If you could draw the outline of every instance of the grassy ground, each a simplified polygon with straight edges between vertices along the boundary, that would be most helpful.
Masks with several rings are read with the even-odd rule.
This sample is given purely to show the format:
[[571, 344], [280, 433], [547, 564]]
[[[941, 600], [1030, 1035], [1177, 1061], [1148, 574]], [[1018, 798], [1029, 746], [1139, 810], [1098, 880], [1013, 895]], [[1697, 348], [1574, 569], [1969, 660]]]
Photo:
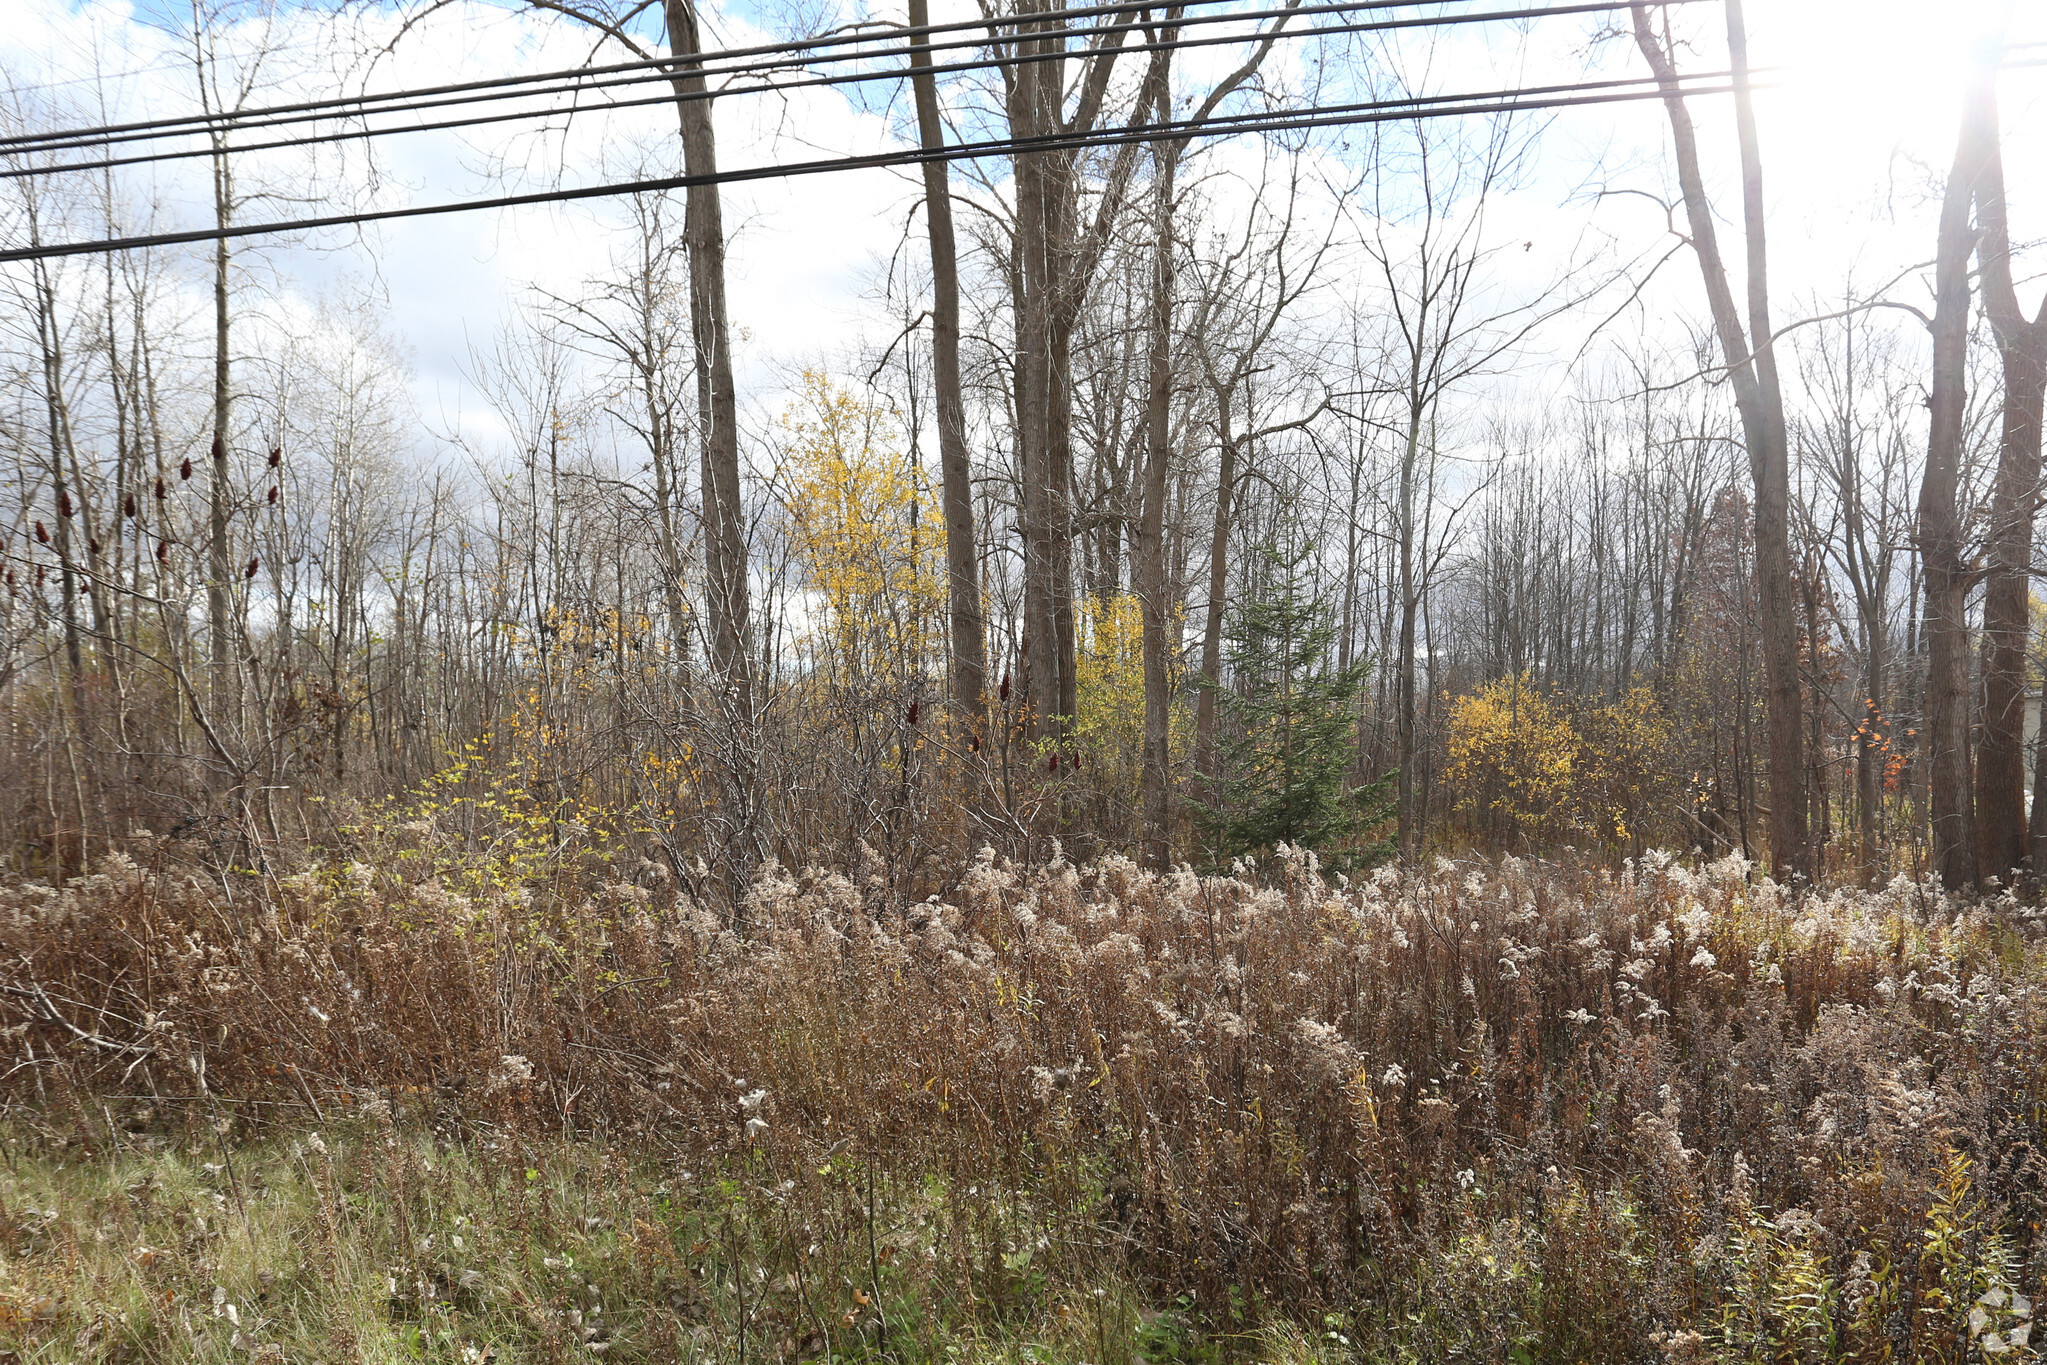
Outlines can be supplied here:
[[1632, 867], [1443, 860], [1334, 884], [1301, 858], [1231, 877], [1156, 876], [1115, 858], [1087, 868], [973, 862], [943, 899], [914, 902], [828, 872], [764, 876], [737, 926], [668, 885], [507, 886], [379, 858], [223, 888], [182, 866], [121, 861], [66, 886], [0, 885], [1, 1349], [35, 1360], [630, 1360], [817, 1365], [835, 1360], [1167, 1362], [1304, 1359], [1567, 1365], [1725, 1362], [1995, 1365], [2034, 1358], [2032, 1303], [2047, 1286], [2047, 913], [2010, 896], [1956, 902], [1927, 885], [1785, 889], [1734, 858], [1702, 867], [1651, 854]]
[[[789, 1228], [777, 1188], [751, 1181], [744, 1160], [712, 1172], [620, 1156], [591, 1141], [447, 1140], [422, 1129], [369, 1121], [244, 1141], [235, 1122], [183, 1124], [176, 1135], [123, 1133], [111, 1108], [102, 1127], [68, 1139], [37, 1122], [9, 1126], [0, 1195], [0, 1361], [651, 1361], [744, 1362], [769, 1358], [1025, 1362], [1260, 1359], [1307, 1361], [1316, 1355], [1308, 1336], [1270, 1323], [1202, 1330], [1187, 1301], [1155, 1303], [1101, 1266], [1089, 1247], [1012, 1243], [992, 1280], [986, 1264], [955, 1264], [945, 1192], [935, 1186], [875, 1190], [872, 1217], [837, 1227]], [[868, 1193], [864, 1171], [841, 1170], [860, 1215]], [[792, 1231], [815, 1239], [788, 1255]]]

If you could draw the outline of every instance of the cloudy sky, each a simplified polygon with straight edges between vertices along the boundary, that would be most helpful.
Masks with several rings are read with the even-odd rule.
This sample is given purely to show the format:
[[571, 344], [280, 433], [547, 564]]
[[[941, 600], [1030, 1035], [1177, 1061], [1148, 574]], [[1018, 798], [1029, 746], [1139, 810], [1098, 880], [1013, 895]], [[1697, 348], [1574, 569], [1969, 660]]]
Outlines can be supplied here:
[[[1990, 4], [1927, 4], [1922, 0], [1748, 0], [1754, 62], [1768, 71], [1760, 103], [1779, 314], [1839, 293], [1848, 277], [1871, 289], [1930, 255], [1938, 180], [1951, 154], [1967, 38]], [[418, 219], [262, 249], [276, 289], [309, 298], [371, 295], [410, 358], [418, 407], [435, 427], [474, 430], [479, 406], [464, 377], [473, 346], [486, 345], [536, 287], [571, 294], [624, 244], [617, 205], [597, 202]], [[770, 411], [794, 367], [840, 357], [899, 328], [876, 301], [888, 261], [915, 229], [911, 173], [872, 170], [729, 187], [732, 306], [744, 387], [755, 411]], [[395, 8], [354, 8], [340, 25], [283, 6], [269, 40], [278, 47], [250, 103], [269, 104], [364, 88], [387, 90], [620, 59], [618, 48], [594, 48], [587, 31], [502, 4], [455, 0], [401, 36]], [[382, 139], [372, 171], [358, 155], [323, 160], [327, 205], [420, 203], [679, 171], [672, 112], [658, 107], [582, 118], [541, 135], [508, 127]], [[196, 107], [188, 38], [191, 12], [165, 0], [9, 0], [10, 23], [0, 30], [0, 73], [35, 116], [94, 122], [102, 96], [116, 118], [186, 112]], [[1535, 170], [1494, 216], [1499, 232], [1529, 240], [1525, 269], [1538, 275], [1584, 242], [1588, 223], [1616, 253], [1656, 255], [1665, 239], [1661, 211], [1647, 198], [1598, 190], [1668, 191], [1661, 108], [1642, 102], [1562, 111], [1544, 133]], [[1598, 17], [1545, 19], [1522, 32], [1464, 29], [1425, 48], [1417, 36], [1400, 43], [1407, 68], [1437, 92], [1641, 73], [1629, 44], [1601, 40]], [[868, 87], [862, 105], [831, 89], [735, 98], [718, 105], [721, 163], [733, 167], [900, 146], [901, 110], [882, 87]], [[2047, 117], [2047, 65], [2010, 70], [2003, 99], [2011, 165], [2038, 164]], [[158, 230], [205, 222], [202, 160], [158, 170], [136, 201], [153, 196]], [[745, 6], [717, 12], [711, 40], [726, 47], [769, 41], [819, 21], [816, 5], [798, 15]], [[1718, 5], [1697, 4], [1683, 16], [1698, 40], [1688, 65], [1714, 71], [1726, 63]], [[2013, 175], [2015, 224], [2022, 239], [2047, 237], [2047, 204], [2028, 175]], [[244, 185], [294, 190], [304, 183], [303, 163], [275, 153], [244, 168]], [[1650, 296], [1658, 305], [1700, 313], [1695, 270], [1683, 259]], [[1699, 106], [1705, 146], [1724, 174], [1734, 144], [1723, 100]], [[1297, 90], [1311, 79], [1309, 45], [1287, 48], [1274, 77]], [[2047, 45], [2047, 6], [2019, 6], [2012, 38]], [[1183, 70], [1188, 89], [1241, 51], [1192, 56]], [[1356, 49], [1334, 54], [1322, 77], [1345, 84]], [[1256, 159], [1241, 145], [1210, 151], [1212, 168]], [[250, 205], [249, 220], [295, 212], [281, 203]], [[965, 17], [963, 2], [939, 0], [934, 18]], [[227, 40], [245, 50], [259, 38], [248, 25]], [[2014, 50], [2014, 60], [2047, 59], [2044, 45]], [[360, 54], [388, 47], [365, 79]]]

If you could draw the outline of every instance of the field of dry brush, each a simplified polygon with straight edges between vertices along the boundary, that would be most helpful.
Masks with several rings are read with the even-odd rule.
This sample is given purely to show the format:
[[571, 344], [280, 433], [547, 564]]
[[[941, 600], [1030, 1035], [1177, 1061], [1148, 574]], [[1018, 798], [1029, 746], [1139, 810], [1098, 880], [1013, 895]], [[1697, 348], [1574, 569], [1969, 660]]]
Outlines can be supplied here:
[[74, 883], [0, 888], [6, 1171], [0, 1175], [0, 1359], [43, 1360], [1033, 1360], [1953, 1361], [2030, 1359], [2031, 1302], [2047, 1264], [2040, 1151], [2047, 1080], [2047, 951], [2038, 914], [2011, 897], [1958, 904], [1917, 883], [1790, 894], [1736, 858], [1698, 867], [1655, 855], [1619, 870], [1504, 859], [1327, 878], [1303, 855], [1225, 877], [1150, 873], [1125, 860], [1019, 868], [987, 856], [907, 894], [878, 865], [858, 874], [769, 872], [736, 917], [699, 907], [650, 866], [622, 880], [509, 886], [422, 853], [432, 830], [409, 830], [355, 858], [233, 881], [147, 846]]

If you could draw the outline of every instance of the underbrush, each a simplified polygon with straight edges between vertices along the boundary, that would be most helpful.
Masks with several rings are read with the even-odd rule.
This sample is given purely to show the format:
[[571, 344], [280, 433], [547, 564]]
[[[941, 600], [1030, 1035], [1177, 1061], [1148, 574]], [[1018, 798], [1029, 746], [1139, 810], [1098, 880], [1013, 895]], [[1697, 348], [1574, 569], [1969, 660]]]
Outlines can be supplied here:
[[[1198, 1332], [1184, 1308], [1154, 1313], [1088, 1247], [1028, 1241], [987, 1263], [960, 1257], [953, 1199], [935, 1182], [902, 1183], [840, 1161], [831, 1211], [800, 1205], [744, 1156], [699, 1169], [561, 1138], [456, 1142], [382, 1121], [381, 1109], [365, 1119], [243, 1142], [233, 1120], [183, 1122], [170, 1134], [107, 1132], [89, 1159], [63, 1137], [18, 1119], [9, 1133], [9, 1169], [0, 1179], [8, 1271], [0, 1280], [0, 1339], [21, 1359], [139, 1361], [695, 1361], [710, 1365], [782, 1358], [998, 1362], [1090, 1360], [1119, 1365], [1162, 1343], [1218, 1355], [1218, 1336]], [[1235, 1348], [1305, 1358], [1299, 1341], [1269, 1332], [1255, 1340], [1241, 1330]]]
[[[1150, 874], [1123, 860], [1022, 869], [986, 857], [954, 872], [931, 900], [903, 901], [884, 872], [768, 874], [733, 921], [696, 904], [653, 870], [582, 893], [537, 895], [386, 850], [241, 885], [118, 858], [76, 884], [0, 891], [12, 1105], [45, 1134], [7, 1193], [9, 1295], [31, 1282], [58, 1307], [10, 1309], [53, 1353], [119, 1358], [97, 1309], [162, 1325], [139, 1270], [62, 1290], [114, 1251], [65, 1253], [29, 1223], [89, 1227], [69, 1206], [128, 1189], [138, 1159], [208, 1185], [208, 1265], [261, 1261], [230, 1244], [287, 1240], [323, 1286], [288, 1358], [314, 1358], [322, 1331], [421, 1357], [607, 1358], [910, 1359], [1232, 1360], [1308, 1353], [1365, 1360], [2024, 1360], [2039, 1278], [2047, 966], [2037, 919], [2011, 898], [1959, 905], [1916, 883], [1791, 895], [1736, 859], [1694, 868], [1657, 855], [1621, 871], [1530, 862], [1438, 863], [1333, 885], [1303, 856], [1228, 877]], [[449, 1256], [463, 1216], [514, 1269]], [[198, 1125], [207, 1142], [137, 1155], [138, 1136]], [[608, 1339], [577, 1342], [594, 1263]], [[275, 1212], [234, 1179], [260, 1169]], [[494, 1287], [465, 1307], [465, 1269]], [[129, 1358], [184, 1358], [167, 1344]]]

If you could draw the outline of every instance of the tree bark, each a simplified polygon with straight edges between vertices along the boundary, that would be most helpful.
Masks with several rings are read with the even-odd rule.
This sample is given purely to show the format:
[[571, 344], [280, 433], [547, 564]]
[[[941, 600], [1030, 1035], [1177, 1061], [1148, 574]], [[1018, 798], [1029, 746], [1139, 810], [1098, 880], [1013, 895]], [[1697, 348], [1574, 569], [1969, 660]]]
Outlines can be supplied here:
[[2012, 280], [2008, 211], [1999, 143], [1994, 68], [1982, 70], [1972, 87], [1967, 118], [1979, 126], [1985, 165], [1974, 191], [1982, 237], [1977, 246], [1985, 310], [1998, 343], [2004, 381], [2002, 427], [1988, 538], [1981, 669], [1983, 706], [1975, 779], [1979, 872], [2004, 878], [2028, 864], [2031, 849], [2025, 807], [2024, 721], [2030, 617], [2030, 562], [2041, 472], [2043, 399], [2047, 399], [2047, 302], [2036, 320], [2029, 320], [2021, 309]]
[[[952, 700], [978, 754], [986, 717], [986, 642], [959, 348], [960, 292], [948, 168], [943, 161], [928, 161], [922, 167], [932, 276], [933, 371], [949, 591]], [[912, 83], [921, 146], [928, 151], [943, 147], [944, 137], [928, 43], [919, 42], [911, 53]], [[929, 24], [928, 0], [909, 0], [909, 24], [915, 29]]]
[[1966, 597], [1975, 577], [1964, 542], [1958, 504], [1966, 394], [1966, 347], [1971, 299], [1968, 265], [1974, 246], [1969, 210], [1993, 148], [1979, 119], [1965, 116], [1942, 205], [1937, 242], [1929, 439], [1918, 510], [1918, 546], [1924, 568], [1928, 663], [1924, 734], [1929, 754], [1929, 816], [1933, 863], [1944, 884], [1953, 890], [1974, 884], [1979, 876], [1971, 783], [1969, 655]]
[[[1180, 143], [1162, 138], [1151, 145], [1155, 164], [1152, 289], [1147, 360], [1145, 457], [1141, 483], [1140, 558], [1135, 572], [1142, 616], [1142, 654], [1145, 702], [1142, 781], [1147, 843], [1154, 866], [1169, 867], [1173, 844], [1173, 778], [1171, 756], [1171, 610], [1165, 531], [1170, 455], [1170, 426], [1173, 365], [1172, 326], [1176, 280], [1172, 216]], [[1170, 112], [1170, 87], [1162, 80], [1150, 103], [1157, 117], [1164, 120]], [[1170, 26], [1162, 31], [1169, 42], [1179, 31]]]
[[[692, 341], [697, 369], [709, 653], [719, 701], [713, 723], [723, 727], [721, 786], [728, 836], [724, 850], [726, 882], [737, 910], [759, 857], [753, 769], [755, 705], [750, 643], [749, 588], [735, 392], [730, 345], [721, 195], [716, 184], [692, 184], [685, 192], [685, 240], [689, 256]], [[718, 168], [707, 84], [697, 59], [703, 48], [692, 0], [664, 0], [671, 55], [681, 60], [671, 83], [675, 91], [686, 176], [711, 176]]]
[[1635, 0], [1631, 7], [1636, 41], [1664, 94], [1687, 223], [1742, 425], [1754, 490], [1755, 552], [1765, 660], [1772, 865], [1779, 873], [1806, 874], [1811, 871], [1797, 592], [1789, 548], [1788, 438], [1769, 322], [1767, 264], [1759, 146], [1747, 76], [1746, 38], [1741, 0], [1727, 0], [1727, 33], [1735, 87], [1748, 266], [1746, 330], [1727, 276], [1700, 165], [1695, 131], [1666, 47], [1650, 21], [1646, 0]]
[[[1051, 330], [1060, 252], [1055, 242], [1062, 199], [1055, 187], [1064, 153], [1026, 153], [1015, 158], [1019, 281], [1016, 335], [1018, 465], [1020, 479], [1018, 525], [1023, 555], [1022, 689], [1024, 732], [1033, 742], [1058, 741], [1063, 734], [1061, 702], [1073, 664], [1062, 647], [1058, 623], [1058, 563], [1069, 550], [1056, 528], [1066, 480], [1053, 448], [1056, 422]], [[1021, 54], [1042, 58], [1018, 69], [1009, 91], [1009, 121], [1016, 136], [1030, 138], [1054, 132], [1060, 117], [1062, 62], [1042, 59], [1052, 50], [1052, 41], [1029, 36], [1035, 29], [1023, 29], [1016, 46]]]

